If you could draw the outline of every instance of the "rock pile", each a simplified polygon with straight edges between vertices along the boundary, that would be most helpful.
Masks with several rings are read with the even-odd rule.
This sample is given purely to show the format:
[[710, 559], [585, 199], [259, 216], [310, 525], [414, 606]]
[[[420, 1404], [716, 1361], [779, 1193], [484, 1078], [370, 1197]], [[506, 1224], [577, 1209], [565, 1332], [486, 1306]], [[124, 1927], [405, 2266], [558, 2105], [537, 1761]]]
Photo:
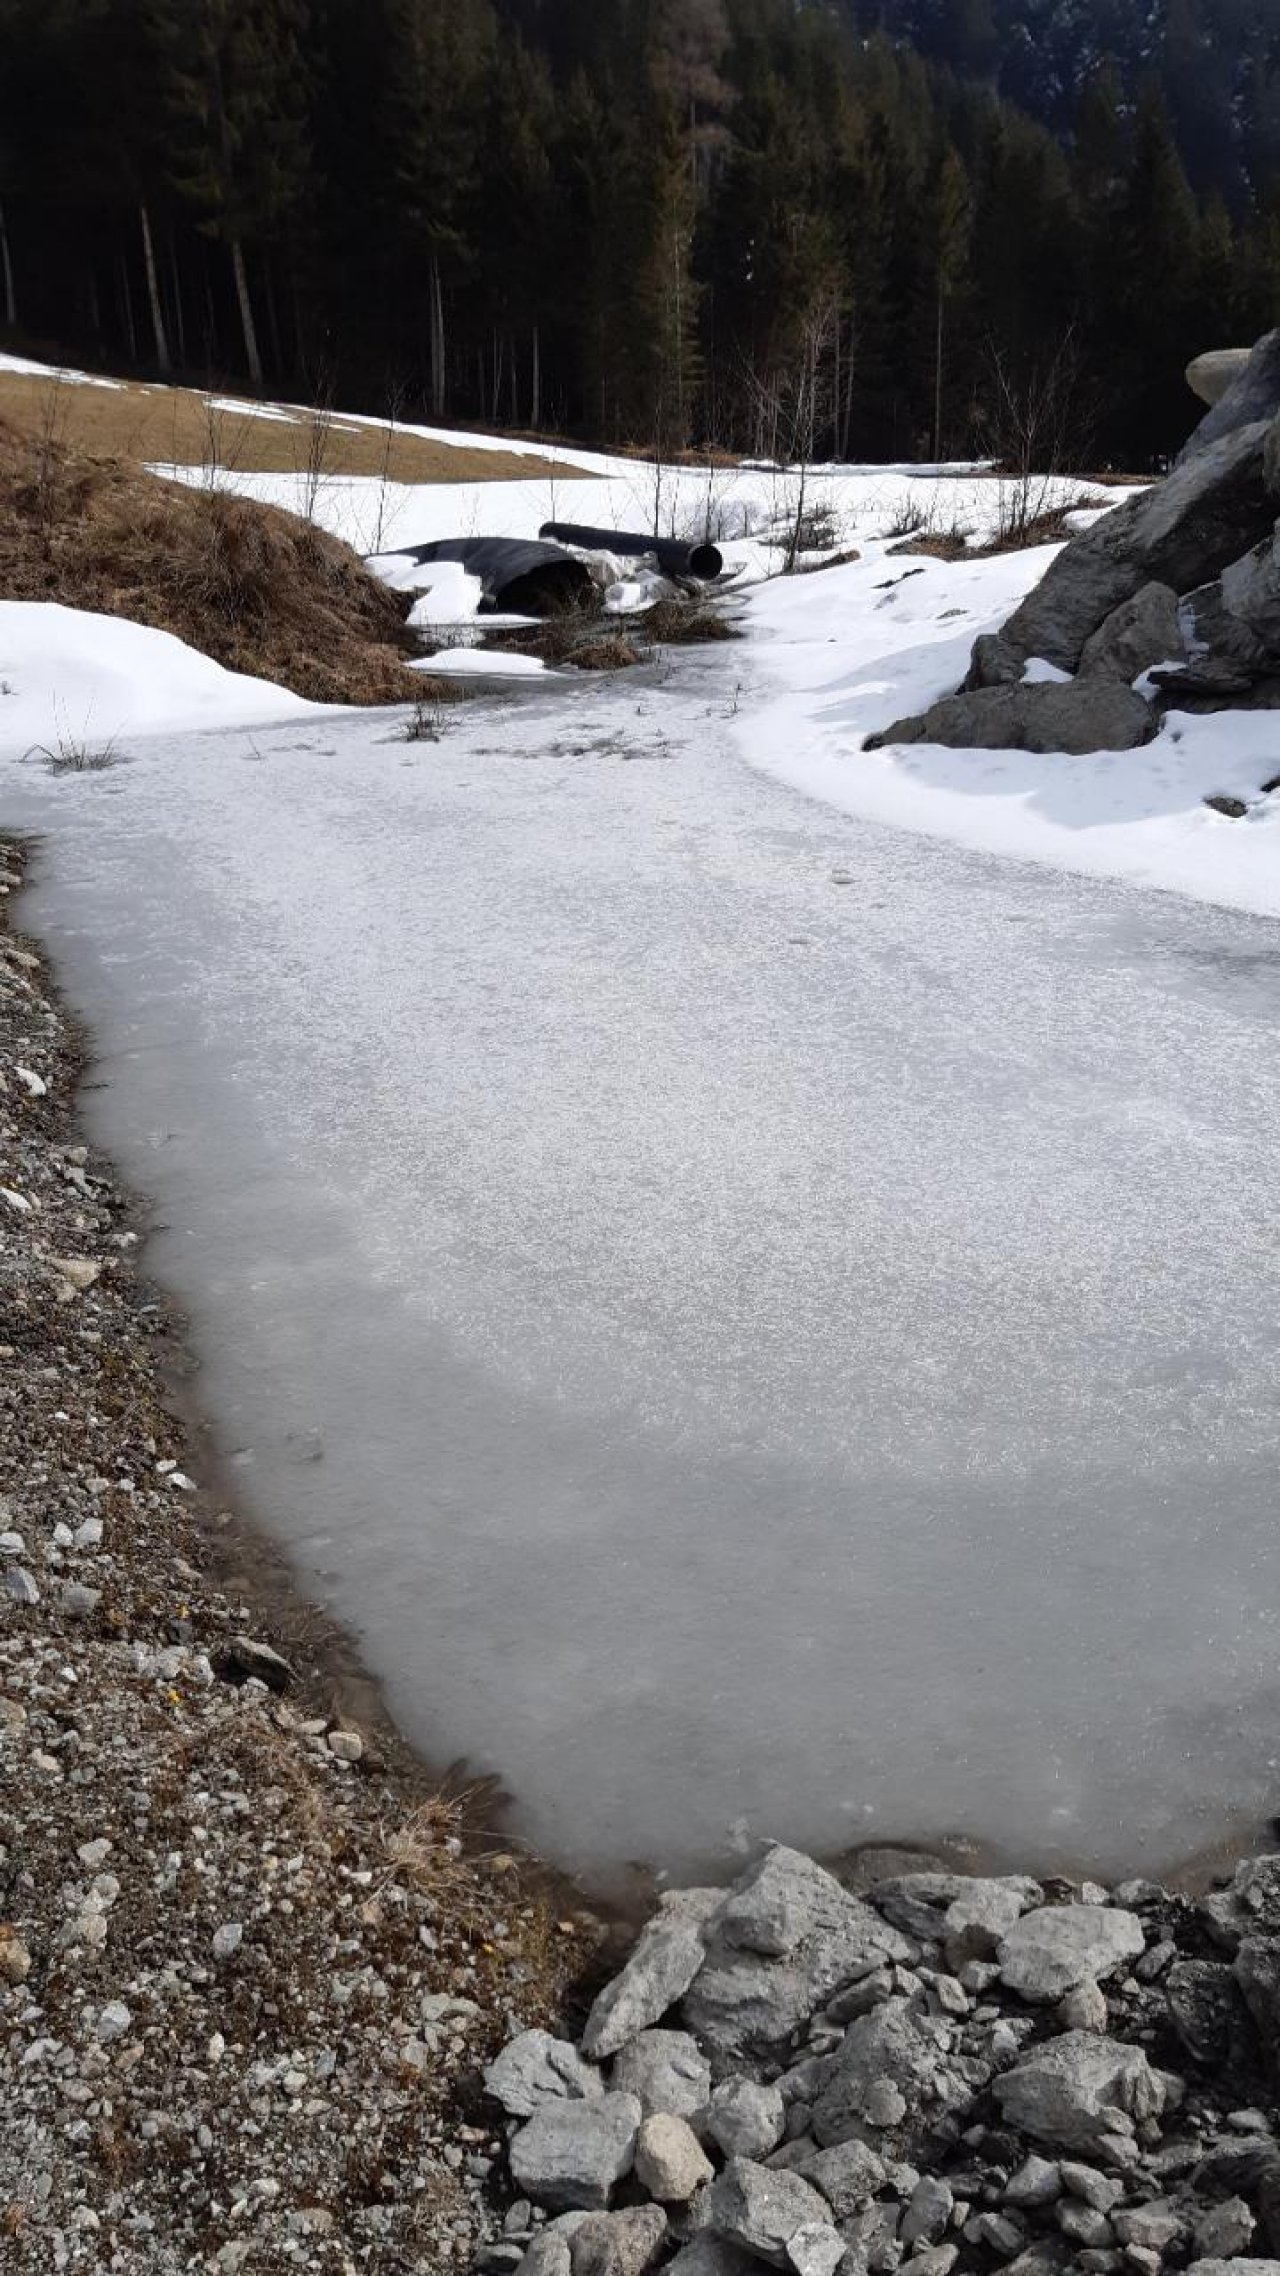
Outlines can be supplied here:
[[918, 717], [899, 721], [871, 739], [868, 748], [907, 742], [1067, 753], [1135, 748], [1155, 737], [1163, 712], [1280, 706], [1280, 333], [1279, 329], [1261, 340], [1206, 413], [1168, 478], [1105, 515], [1061, 550], [1038, 585], [999, 631], [978, 639], [964, 688]]
[[670, 1893], [589, 2015], [579, 2049], [541, 2030], [515, 2037], [486, 2072], [486, 2089], [509, 2118], [508, 2169], [520, 2197], [477, 2266], [487, 2276], [756, 2276], [767, 2267], [799, 2276], [935, 2276], [1002, 2269], [1012, 2276], [1157, 2276], [1161, 2269], [1280, 2276], [1280, 2147], [1275, 2130], [1273, 2063], [1280, 2040], [1280, 1855], [1248, 1861], [1225, 1887], [1198, 1903], [1140, 1879], [1115, 1888], [914, 1870], [852, 1890], [804, 1854], [774, 1846], [729, 1889]]

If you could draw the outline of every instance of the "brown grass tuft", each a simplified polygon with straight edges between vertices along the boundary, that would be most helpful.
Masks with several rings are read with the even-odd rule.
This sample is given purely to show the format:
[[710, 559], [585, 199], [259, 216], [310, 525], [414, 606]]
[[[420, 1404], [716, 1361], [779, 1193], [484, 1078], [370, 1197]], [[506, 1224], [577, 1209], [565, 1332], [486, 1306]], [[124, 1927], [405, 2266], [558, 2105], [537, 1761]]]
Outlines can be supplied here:
[[32, 439], [0, 419], [0, 596], [57, 603], [134, 620], [174, 634], [228, 668], [277, 682], [310, 699], [362, 705], [413, 701], [425, 695], [422, 681], [403, 662], [418, 646], [403, 622], [407, 604], [371, 576], [352, 549], [289, 514], [223, 493], [167, 483], [121, 461], [88, 457], [46, 434]]

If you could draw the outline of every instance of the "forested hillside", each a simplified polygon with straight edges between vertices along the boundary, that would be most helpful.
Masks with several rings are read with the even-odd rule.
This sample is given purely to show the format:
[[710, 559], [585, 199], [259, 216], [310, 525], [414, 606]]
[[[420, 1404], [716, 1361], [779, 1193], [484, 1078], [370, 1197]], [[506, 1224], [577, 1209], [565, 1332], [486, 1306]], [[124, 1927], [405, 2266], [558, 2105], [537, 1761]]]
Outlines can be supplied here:
[[870, 457], [1020, 447], [1119, 459], [1140, 468], [1181, 439], [1190, 415], [1180, 367], [1200, 347], [1257, 335], [1280, 307], [1277, 39], [1244, 0], [877, 0], [0, 0], [0, 277], [8, 339], [119, 367], [340, 396], [351, 405], [676, 447], [692, 442]]

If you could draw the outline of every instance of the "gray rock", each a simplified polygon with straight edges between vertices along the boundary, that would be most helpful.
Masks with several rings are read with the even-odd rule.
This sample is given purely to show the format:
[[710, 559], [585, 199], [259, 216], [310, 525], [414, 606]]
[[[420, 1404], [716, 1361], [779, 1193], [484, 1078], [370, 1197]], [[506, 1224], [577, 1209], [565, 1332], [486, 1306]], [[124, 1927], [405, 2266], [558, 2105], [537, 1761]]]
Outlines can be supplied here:
[[652, 2029], [642, 2032], [619, 2052], [611, 2073], [612, 2089], [636, 2094], [646, 2117], [661, 2112], [689, 2118], [705, 2104], [711, 2089], [710, 2065], [690, 2033]]
[[[1280, 410], [1280, 329], [1263, 335], [1184, 445], [1176, 463], [1180, 466], [1197, 461], [1210, 447], [1261, 420], [1273, 419]], [[1215, 377], [1225, 368], [1219, 363]]]
[[1143, 586], [1138, 593], [1114, 610], [1084, 645], [1079, 664], [1080, 677], [1102, 677], [1131, 683], [1153, 667], [1182, 660], [1187, 649], [1177, 595], [1169, 585], [1153, 581]]
[[1060, 2231], [1074, 2243], [1091, 2250], [1107, 2250], [1115, 2241], [1111, 2225], [1105, 2214], [1095, 2208], [1077, 2200], [1063, 2200], [1056, 2206], [1055, 2217]]
[[933, 2244], [942, 2240], [950, 2223], [955, 2201], [953, 2191], [946, 2181], [934, 2175], [923, 2175], [910, 2195], [899, 2228], [900, 2237], [908, 2244]]
[[897, 2125], [920, 2106], [933, 2087], [938, 2071], [937, 2038], [925, 2034], [906, 1999], [896, 1997], [850, 2025], [830, 2081], [813, 2108], [812, 2132], [824, 2147], [865, 2136], [865, 2129]]
[[606, 2208], [612, 2188], [630, 2171], [642, 2113], [635, 2096], [609, 2093], [595, 2100], [549, 2101], [538, 2108], [510, 2144], [511, 2175], [520, 2191], [534, 2201], [556, 2210], [600, 2210]]
[[295, 1671], [287, 1660], [270, 1646], [260, 1640], [244, 1636], [233, 1636], [224, 1648], [218, 1663], [218, 1672], [238, 1683], [254, 1679], [262, 1682], [271, 1690], [282, 1694], [296, 1679]]
[[483, 2074], [486, 2091], [511, 2115], [527, 2117], [548, 2101], [594, 2098], [605, 2092], [599, 2072], [583, 2061], [569, 2042], [560, 2040], [544, 2030], [534, 2029], [521, 2034], [507, 2045]]
[[973, 1877], [954, 1872], [930, 1869], [900, 1874], [875, 1881], [868, 1891], [869, 1900], [887, 1920], [917, 1942], [941, 1942], [945, 1934], [945, 1916], [951, 1904], [961, 1902], [974, 1885]]
[[705, 2131], [728, 2158], [737, 2157], [762, 2161], [781, 2141], [786, 2121], [786, 2105], [778, 2085], [762, 2085], [742, 2078], [724, 2082], [712, 2092], [704, 2121]]
[[1108, 2028], [1109, 2012], [1106, 1998], [1096, 1981], [1090, 1980], [1073, 1987], [1057, 2005], [1057, 2017], [1063, 2031], [1080, 2030], [1102, 2033]]
[[1031, 2002], [1055, 2001], [1081, 1984], [1107, 1978], [1145, 1949], [1145, 1933], [1135, 1914], [1104, 1906], [1044, 1907], [1021, 1918], [1001, 1944], [997, 1953], [1003, 1985]]
[[886, 1962], [910, 1957], [910, 1947], [873, 1909], [800, 1853], [776, 1847], [736, 1883], [706, 1928], [707, 1958], [684, 2000], [683, 2019], [715, 2060], [774, 2048], [802, 2025], [836, 1992]]
[[819, 2190], [831, 2207], [838, 2223], [842, 2225], [876, 2196], [885, 2183], [886, 2174], [883, 2160], [866, 2144], [856, 2139], [814, 2152], [813, 2148], [799, 2168], [803, 2177]]
[[785, 2264], [799, 2276], [834, 2276], [846, 2258], [846, 2240], [830, 2223], [805, 2224], [788, 2242]]
[[949, 2276], [959, 2257], [959, 2246], [953, 2242], [941, 2245], [927, 2246], [898, 2264], [898, 2276]]
[[946, 1955], [949, 1965], [956, 1969], [969, 1960], [990, 1958], [999, 1943], [1024, 1913], [1042, 1902], [1043, 1894], [1039, 1884], [1024, 1877], [1011, 1876], [998, 1878], [973, 1878], [946, 1908], [942, 1923]]
[[1031, 2153], [1010, 2178], [1002, 2193], [1004, 2203], [1017, 2207], [1033, 2209], [1053, 2203], [1062, 2194], [1062, 2181], [1059, 2165]]
[[1263, 2045], [1274, 2064], [1280, 2044], [1280, 1942], [1268, 1937], [1247, 1936], [1241, 1942], [1235, 1957], [1233, 1972]]
[[1249, 2206], [1240, 2196], [1228, 2198], [1199, 2214], [1192, 2223], [1192, 2249], [1198, 2256], [1231, 2258], [1245, 2252], [1254, 2234], [1255, 2220]]
[[1186, 2276], [1280, 2276], [1280, 2260], [1269, 2258], [1232, 2257], [1228, 2258], [1200, 2258], [1191, 2263]]
[[1210, 1934], [1221, 1947], [1234, 1954], [1243, 1937], [1261, 1934], [1280, 1935], [1280, 1854], [1269, 1853], [1245, 1861], [1237, 1869], [1227, 1889], [1210, 1892], [1198, 1906]]
[[544, 2234], [533, 2240], [519, 2265], [519, 2276], [573, 2276], [569, 2241], [561, 2236]]
[[707, 2232], [696, 2236], [678, 2253], [665, 2272], [665, 2276], [759, 2276], [759, 2262], [755, 2257], [727, 2239]]
[[1005, 686], [985, 686], [942, 699], [922, 715], [901, 720], [867, 739], [867, 750], [902, 744], [929, 744], [958, 749], [1014, 749], [1040, 754], [1078, 754], [1136, 749], [1154, 739], [1159, 723], [1147, 703], [1132, 689], [1112, 679], [1095, 677], [1067, 682], [1033, 681]]
[[637, 2180], [649, 2195], [664, 2203], [686, 2203], [713, 2175], [713, 2168], [698, 2139], [684, 2118], [661, 2112], [644, 2119], [637, 2139], [634, 2166]]
[[1197, 2062], [1219, 2066], [1226, 2061], [1233, 2041], [1243, 2022], [1242, 1994], [1231, 1967], [1224, 1962], [1191, 1960], [1175, 1963], [1165, 1978], [1164, 1989], [1172, 2022], [1185, 2049]]
[[1066, 546], [999, 634], [976, 645], [968, 687], [992, 686], [997, 664], [1038, 655], [1066, 670], [1075, 670], [1087, 640], [1119, 606], [1155, 580], [1182, 594], [1219, 576], [1229, 564], [1270, 534], [1277, 510], [1267, 485], [1265, 450], [1269, 422], [1259, 422], [1213, 444], [1154, 487], [1113, 510]]
[[775, 2171], [748, 2160], [733, 2159], [711, 2189], [709, 2202], [710, 2224], [714, 2231], [776, 2267], [786, 2266], [788, 2242], [803, 2228], [829, 2226], [829, 2207], [818, 2191], [798, 2175]]
[[1060, 2170], [1062, 2182], [1070, 2194], [1099, 2211], [1109, 2213], [1124, 2195], [1124, 2185], [1113, 2176], [1106, 2175], [1093, 2166], [1076, 2161], [1067, 2160], [1062, 2163]]
[[1162, 2254], [1185, 2235], [1186, 2223], [1184, 2216], [1169, 2199], [1159, 2198], [1142, 2205], [1118, 2209], [1112, 2214], [1112, 2226], [1116, 2236], [1123, 2243]]
[[571, 2276], [646, 2276], [659, 2259], [667, 2236], [667, 2218], [657, 2206], [645, 2206], [612, 2213], [589, 2215], [575, 2230], [570, 2242]]
[[772, 1847], [734, 1883], [714, 1919], [715, 1932], [729, 1944], [771, 1957], [785, 1956], [818, 1931], [842, 1927], [850, 1900], [839, 1881], [807, 1855], [779, 1844]]
[[30, 1607], [40, 1603], [40, 1590], [32, 1574], [25, 1568], [19, 1565], [10, 1565], [4, 1573], [4, 1585], [9, 1598], [18, 1604]]
[[719, 1891], [693, 1890], [665, 1894], [658, 1912], [646, 1926], [621, 1973], [597, 1996], [581, 2040], [584, 2054], [598, 2061], [608, 2057], [654, 2024], [687, 1992], [706, 1959], [702, 1927], [723, 1902]]
[[994, 2081], [993, 2096], [1007, 2123], [1053, 2145], [1116, 2158], [1116, 2144], [1131, 2136], [1134, 2122], [1157, 2116], [1164, 2106], [1165, 2088], [1140, 2049], [1107, 2038], [1077, 2031], [1035, 2048], [1026, 2060]]
[[1207, 407], [1216, 404], [1248, 364], [1254, 350], [1246, 347], [1203, 352], [1186, 366], [1185, 375], [1189, 388]]

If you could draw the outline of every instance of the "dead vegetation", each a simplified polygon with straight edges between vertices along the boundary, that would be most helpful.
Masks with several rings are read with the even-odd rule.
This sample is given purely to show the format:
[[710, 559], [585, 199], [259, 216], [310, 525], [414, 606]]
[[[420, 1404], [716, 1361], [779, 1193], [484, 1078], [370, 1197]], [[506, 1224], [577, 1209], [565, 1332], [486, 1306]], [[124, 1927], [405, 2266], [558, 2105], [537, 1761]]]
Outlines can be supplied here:
[[352, 549], [289, 514], [219, 491], [165, 482], [117, 459], [94, 458], [46, 432], [30, 437], [0, 418], [0, 597], [53, 603], [125, 618], [174, 634], [228, 668], [276, 682], [312, 700], [367, 705], [444, 698], [445, 691], [408, 670], [406, 659], [419, 650], [404, 621], [406, 603], [371, 576]]
[[0, 372], [0, 415], [16, 433], [37, 439], [49, 431], [53, 401], [60, 439], [87, 454], [119, 458], [138, 465], [220, 466], [236, 472], [295, 474], [309, 481], [322, 446], [322, 477], [369, 476], [395, 483], [439, 483], [582, 478], [582, 470], [546, 457], [473, 447], [465, 435], [450, 443], [410, 432], [396, 421], [347, 419], [328, 406], [258, 405], [175, 387], [66, 378], [53, 371], [46, 375]]
[[551, 666], [599, 672], [617, 671], [640, 665], [671, 646], [692, 645], [738, 639], [743, 635], [718, 607], [698, 600], [672, 598], [660, 601], [645, 612], [624, 619], [608, 616], [596, 608], [567, 610], [534, 626], [495, 631], [480, 641], [482, 649], [514, 651], [532, 655]]

